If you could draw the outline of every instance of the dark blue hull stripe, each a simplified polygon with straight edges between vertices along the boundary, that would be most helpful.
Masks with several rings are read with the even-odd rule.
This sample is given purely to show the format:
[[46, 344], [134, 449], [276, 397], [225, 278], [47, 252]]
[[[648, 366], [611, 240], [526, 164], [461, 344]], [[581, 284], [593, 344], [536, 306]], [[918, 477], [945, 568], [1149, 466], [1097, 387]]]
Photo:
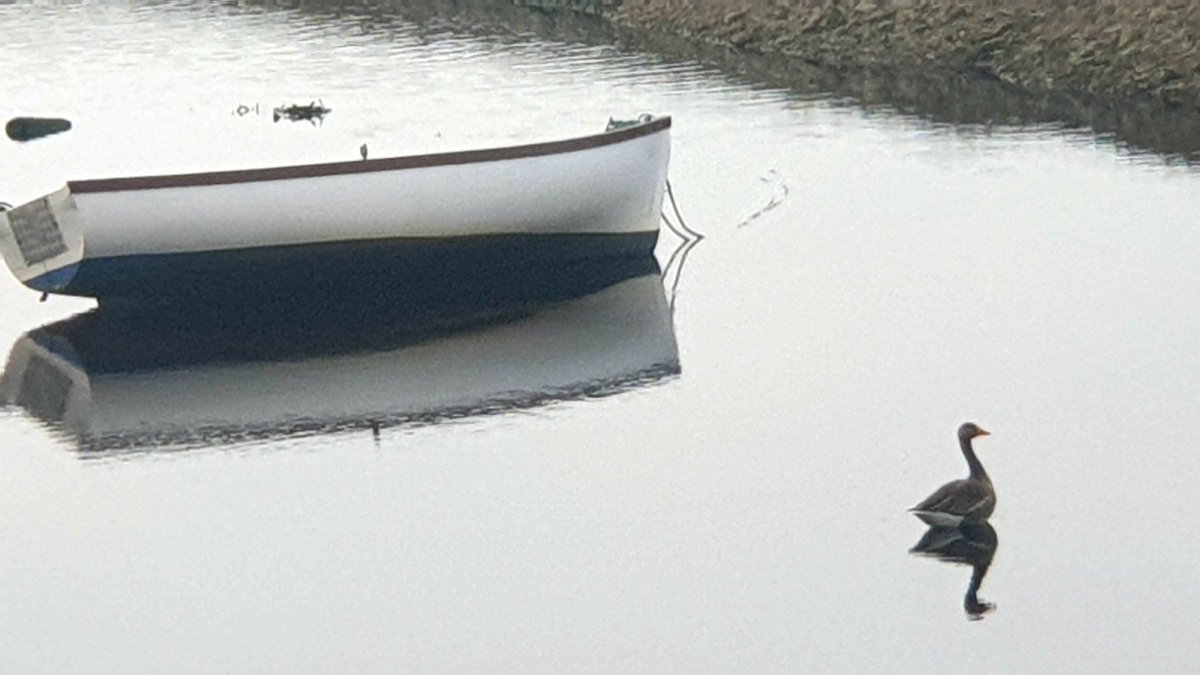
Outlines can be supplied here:
[[511, 275], [468, 286], [426, 288], [394, 299], [367, 292], [332, 304], [325, 295], [284, 312], [258, 306], [227, 305], [131, 306], [102, 304], [100, 308], [37, 329], [27, 334], [33, 341], [95, 375], [116, 372], [134, 372], [203, 364], [295, 360], [349, 353], [388, 351], [474, 328], [521, 319], [546, 305], [590, 295], [628, 279], [661, 273], [653, 255], [572, 264], [548, 273]]
[[658, 231], [617, 234], [506, 235], [419, 239], [410, 238], [265, 247], [207, 252], [125, 256], [82, 260], [66, 287], [55, 288], [69, 272], [56, 271], [27, 283], [32, 288], [106, 300], [140, 302], [153, 300], [238, 302], [252, 304], [288, 301], [307, 294], [369, 293], [376, 295], [402, 295], [418, 288], [472, 285], [491, 278], [513, 279], [513, 283], [536, 283], [539, 270], [551, 272], [578, 262], [652, 255]]

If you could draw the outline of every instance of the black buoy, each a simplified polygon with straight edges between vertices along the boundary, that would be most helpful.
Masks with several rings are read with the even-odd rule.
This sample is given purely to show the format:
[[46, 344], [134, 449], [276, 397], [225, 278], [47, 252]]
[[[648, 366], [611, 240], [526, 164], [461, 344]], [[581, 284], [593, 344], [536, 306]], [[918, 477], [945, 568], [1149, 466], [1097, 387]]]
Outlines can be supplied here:
[[69, 120], [58, 118], [16, 117], [8, 121], [5, 128], [7, 136], [14, 141], [23, 142], [69, 130], [72, 126]]

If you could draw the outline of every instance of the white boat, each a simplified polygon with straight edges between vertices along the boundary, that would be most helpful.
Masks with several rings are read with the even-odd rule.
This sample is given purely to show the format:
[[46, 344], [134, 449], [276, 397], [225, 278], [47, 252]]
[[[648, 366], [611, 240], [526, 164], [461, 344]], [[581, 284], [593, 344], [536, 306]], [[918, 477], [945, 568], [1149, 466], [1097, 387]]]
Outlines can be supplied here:
[[[183, 311], [171, 317], [97, 310], [33, 330], [15, 342], [0, 380], [0, 405], [15, 405], [84, 452], [122, 453], [221, 445], [250, 440], [433, 423], [615, 393], [662, 380], [679, 372], [678, 348], [658, 266], [651, 256], [614, 265], [602, 260], [590, 266], [604, 272], [549, 286], [553, 294], [520, 291], [504, 298], [470, 299], [453, 311], [442, 297], [385, 315], [347, 310], [340, 316], [322, 316], [298, 327], [289, 320], [230, 322], [224, 312], [199, 320]], [[420, 310], [428, 305], [440, 308], [434, 316]]]
[[467, 268], [477, 274], [547, 262], [649, 254], [656, 242], [668, 168], [670, 117], [643, 116], [638, 122], [591, 136], [520, 146], [357, 161], [203, 173], [70, 181], [60, 190], [0, 214], [0, 252], [17, 279], [37, 291], [120, 300], [238, 296], [259, 299], [294, 296], [298, 284], [329, 288], [395, 283], [390, 275], [397, 270], [437, 277]]

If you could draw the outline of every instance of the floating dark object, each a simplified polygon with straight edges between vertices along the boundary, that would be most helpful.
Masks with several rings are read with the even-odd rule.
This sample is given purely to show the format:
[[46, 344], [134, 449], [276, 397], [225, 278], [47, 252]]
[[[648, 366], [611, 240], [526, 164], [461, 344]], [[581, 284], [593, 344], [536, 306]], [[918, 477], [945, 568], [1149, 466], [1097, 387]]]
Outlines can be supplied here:
[[11, 140], [23, 142], [69, 130], [72, 126], [69, 120], [58, 118], [16, 117], [6, 123], [6, 133]]
[[331, 112], [331, 109], [324, 107], [322, 102], [319, 100], [306, 105], [292, 105], [274, 108], [273, 113], [273, 118], [276, 123], [281, 119], [286, 119], [290, 121], [309, 121], [315, 123], [323, 119], [324, 116]]

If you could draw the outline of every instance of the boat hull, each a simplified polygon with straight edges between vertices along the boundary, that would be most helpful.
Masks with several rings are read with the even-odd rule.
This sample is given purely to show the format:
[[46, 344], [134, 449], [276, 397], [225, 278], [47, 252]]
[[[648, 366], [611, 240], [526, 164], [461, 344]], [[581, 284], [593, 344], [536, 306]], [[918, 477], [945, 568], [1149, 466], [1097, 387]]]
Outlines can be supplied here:
[[[450, 288], [492, 277], [499, 279], [553, 279], [556, 269], [568, 274], [575, 264], [593, 258], [642, 258], [651, 256], [657, 239], [657, 231], [608, 234], [518, 234], [435, 238], [397, 238], [257, 247], [228, 250], [86, 258], [79, 263], [61, 293], [101, 298], [102, 303], [161, 301], [187, 303], [284, 304], [346, 294], [359, 295], [368, 290], [373, 297], [398, 298], [416, 287], [435, 285]], [[524, 270], [538, 273], [518, 274]]]
[[583, 138], [507, 148], [268, 169], [68, 182], [65, 188], [2, 215], [0, 251], [18, 279], [38, 291], [102, 298], [203, 297], [303, 291], [303, 286], [379, 282], [380, 272], [415, 269], [453, 271], [461, 264], [475, 267], [560, 264], [583, 258], [647, 254], [656, 240], [669, 160], [669, 118], [659, 118], [630, 127]]

